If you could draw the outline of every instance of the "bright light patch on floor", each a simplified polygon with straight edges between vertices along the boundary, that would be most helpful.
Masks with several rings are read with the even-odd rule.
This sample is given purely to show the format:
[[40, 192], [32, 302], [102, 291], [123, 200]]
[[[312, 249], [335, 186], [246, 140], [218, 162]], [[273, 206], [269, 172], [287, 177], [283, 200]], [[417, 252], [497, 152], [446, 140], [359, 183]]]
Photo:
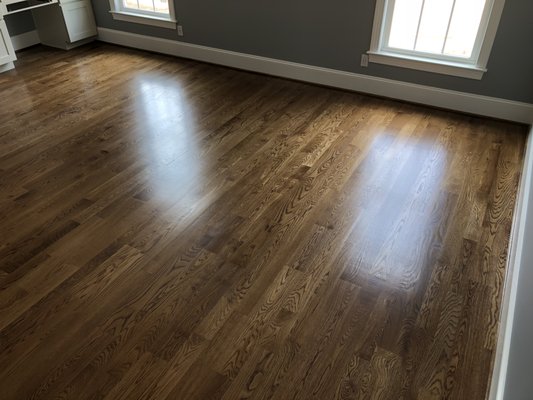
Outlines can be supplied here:
[[141, 158], [149, 162], [151, 174], [150, 179], [154, 194], [159, 200], [180, 198], [183, 205], [192, 205], [199, 201], [198, 193], [190, 187], [203, 179], [202, 175], [203, 165], [197, 134], [198, 130], [194, 110], [190, 108], [186, 93], [179, 83], [164, 78], [147, 75], [136, 81], [135, 86], [140, 94], [137, 98], [136, 111], [138, 118], [136, 124], [140, 129], [140, 140], [137, 147], [141, 154]]
[[347, 241], [353, 249], [346, 252], [342, 267], [349, 271], [348, 275], [358, 276], [393, 288], [406, 290], [415, 286], [425, 266], [426, 258], [435, 242], [441, 228], [438, 223], [441, 213], [439, 201], [442, 197], [441, 189], [449, 160], [448, 150], [439, 143], [432, 140], [408, 139], [391, 144], [394, 139], [393, 135], [377, 135], [372, 142], [368, 159], [369, 163], [363, 166], [362, 171], [368, 172], [361, 181], [369, 183], [365, 186], [356, 186], [353, 195], [353, 206], [365, 212], [355, 212], [353, 232]]

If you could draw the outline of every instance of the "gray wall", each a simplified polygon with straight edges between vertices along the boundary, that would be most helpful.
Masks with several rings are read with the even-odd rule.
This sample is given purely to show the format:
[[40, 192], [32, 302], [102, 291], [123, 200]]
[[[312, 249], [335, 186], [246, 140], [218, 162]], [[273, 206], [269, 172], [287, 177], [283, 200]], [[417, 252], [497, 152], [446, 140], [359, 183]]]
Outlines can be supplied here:
[[[531, 174], [533, 170], [533, 157], [528, 160], [529, 164], [529, 173], [527, 177], [529, 181], [525, 184], [529, 187], [529, 202], [525, 218], [525, 237], [523, 251], [521, 258], [517, 294], [513, 324], [507, 373], [504, 399], [509, 400], [531, 400], [533, 396], [533, 376], [532, 372], [533, 354], [533, 240], [533, 178]], [[533, 147], [533, 128], [530, 134], [528, 145]]]
[[31, 31], [35, 29], [33, 18], [31, 12], [27, 11], [7, 16], [5, 18], [6, 23], [10, 36], [14, 36]]
[[[375, 4], [375, 0], [175, 0], [177, 20], [184, 26], [185, 36], [179, 39], [191, 43], [324, 67], [490, 96], [533, 103], [533, 52], [530, 47], [533, 36], [533, 0], [507, 0], [499, 29], [485, 76], [479, 81], [375, 64], [363, 69], [359, 66], [361, 54], [369, 49]], [[114, 21], [109, 11], [109, 2], [105, 0], [92, 0], [98, 25], [107, 28], [178, 40], [176, 31], [143, 25]]]

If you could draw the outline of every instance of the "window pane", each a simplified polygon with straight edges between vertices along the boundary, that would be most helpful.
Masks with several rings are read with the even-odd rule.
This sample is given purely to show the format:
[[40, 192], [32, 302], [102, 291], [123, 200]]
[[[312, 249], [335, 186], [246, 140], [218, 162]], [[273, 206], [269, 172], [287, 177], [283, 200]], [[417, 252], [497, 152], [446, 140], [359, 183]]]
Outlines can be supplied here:
[[139, 9], [149, 11], [154, 11], [153, 1], [151, 0], [138, 0], [139, 5]]
[[445, 49], [443, 54], [461, 57], [470, 58], [477, 35], [486, 0], [457, 0], [451, 22]]
[[441, 54], [444, 44], [449, 20], [452, 10], [453, 4], [453, 0], [426, 0], [423, 11], [416, 47], [415, 49], [418, 51]]
[[125, 8], [129, 8], [138, 9], [138, 5], [137, 0], [123, 0], [123, 5]]
[[165, 14], [169, 14], [169, 5], [168, 0], [123, 0], [123, 7], [127, 8]]
[[168, 14], [169, 13], [169, 9], [168, 0], [154, 0], [154, 4], [155, 10], [156, 12]]
[[422, 5], [422, 0], [396, 0], [394, 8], [388, 46], [390, 47], [402, 49], [413, 50], [414, 48], [417, 29], [420, 14]]

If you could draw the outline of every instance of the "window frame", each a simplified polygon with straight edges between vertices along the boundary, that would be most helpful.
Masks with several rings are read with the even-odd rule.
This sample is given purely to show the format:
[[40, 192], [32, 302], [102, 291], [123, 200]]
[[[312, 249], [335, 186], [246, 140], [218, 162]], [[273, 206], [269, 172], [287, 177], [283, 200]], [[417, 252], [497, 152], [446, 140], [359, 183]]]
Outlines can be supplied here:
[[174, 0], [168, 0], [169, 6], [169, 14], [157, 13], [145, 10], [132, 9], [123, 7], [122, 0], [110, 0], [110, 12], [115, 20], [123, 21], [154, 26], [171, 29], [177, 29], [177, 21], [175, 17]]
[[393, 8], [396, 0], [376, 0], [376, 4], [370, 49], [368, 52], [369, 62], [389, 65], [473, 79], [481, 79], [487, 70], [487, 65], [503, 10], [506, 0], [489, 0], [483, 12], [477, 37], [470, 58], [466, 58], [408, 50], [392, 48], [385, 45], [388, 41], [392, 24]]

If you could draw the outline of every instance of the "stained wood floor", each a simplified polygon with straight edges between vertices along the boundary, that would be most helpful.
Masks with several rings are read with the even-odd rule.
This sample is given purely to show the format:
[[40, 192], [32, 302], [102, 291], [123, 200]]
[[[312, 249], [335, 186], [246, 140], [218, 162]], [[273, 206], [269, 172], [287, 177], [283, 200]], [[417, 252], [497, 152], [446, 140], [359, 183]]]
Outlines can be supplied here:
[[0, 75], [0, 399], [14, 399], [439, 399], [480, 400], [486, 395], [493, 360], [510, 231], [526, 133], [524, 127], [481, 119], [96, 43], [68, 53], [40, 47], [22, 53], [16, 71]]

